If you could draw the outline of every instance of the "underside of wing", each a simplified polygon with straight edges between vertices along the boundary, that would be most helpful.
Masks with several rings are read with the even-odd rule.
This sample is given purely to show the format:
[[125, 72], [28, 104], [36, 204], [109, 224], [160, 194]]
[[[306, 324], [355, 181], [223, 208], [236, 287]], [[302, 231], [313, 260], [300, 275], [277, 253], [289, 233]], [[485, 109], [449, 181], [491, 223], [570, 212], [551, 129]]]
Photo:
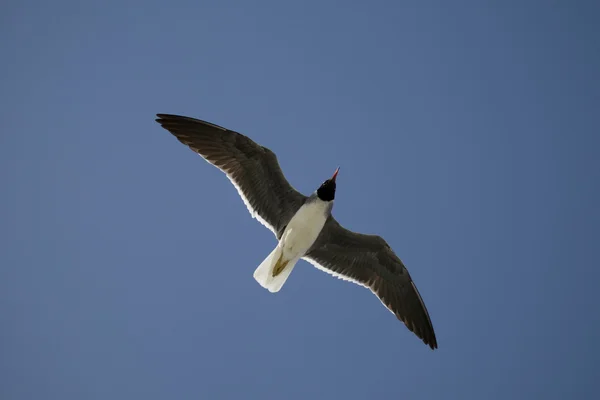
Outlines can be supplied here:
[[279, 165], [276, 155], [269, 149], [259, 145], [244, 135], [210, 123], [189, 117], [165, 114], [158, 114], [157, 122], [176, 137], [180, 141], [213, 165], [222, 170], [233, 184], [252, 216], [256, 218], [279, 238], [283, 232], [285, 226], [297, 210], [305, 202], [306, 197], [293, 188], [286, 179]]
[[437, 348], [437, 341], [428, 311], [409, 273], [402, 262], [396, 255], [387, 243], [379, 236], [356, 233], [344, 228], [331, 216], [328, 220], [320, 235], [315, 243], [304, 258], [317, 268], [342, 279], [347, 280], [368, 288], [375, 294], [386, 307], [426, 344], [433, 349]]

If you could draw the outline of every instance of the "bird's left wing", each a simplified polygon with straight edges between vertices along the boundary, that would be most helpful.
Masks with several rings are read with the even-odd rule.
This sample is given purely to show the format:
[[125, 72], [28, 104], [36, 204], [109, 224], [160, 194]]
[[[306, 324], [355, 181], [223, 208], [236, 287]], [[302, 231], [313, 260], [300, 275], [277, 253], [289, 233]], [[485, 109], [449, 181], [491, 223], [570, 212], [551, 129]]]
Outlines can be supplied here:
[[256, 143], [244, 135], [210, 123], [189, 117], [165, 114], [158, 114], [156, 120], [160, 125], [171, 133], [182, 143], [186, 145], [201, 156], [207, 161], [223, 171], [237, 190], [252, 216], [256, 218], [279, 238], [282, 234], [285, 227], [297, 210], [304, 202], [306, 198], [289, 184], [280, 167], [276, 156], [271, 150]]
[[368, 288], [377, 296], [386, 307], [426, 344], [433, 349], [437, 348], [437, 341], [429, 315], [424, 303], [409, 273], [402, 262], [396, 255], [384, 239], [379, 236], [356, 233], [342, 227], [333, 216], [330, 216], [319, 236], [304, 258], [316, 267], [339, 278], [350, 281]]

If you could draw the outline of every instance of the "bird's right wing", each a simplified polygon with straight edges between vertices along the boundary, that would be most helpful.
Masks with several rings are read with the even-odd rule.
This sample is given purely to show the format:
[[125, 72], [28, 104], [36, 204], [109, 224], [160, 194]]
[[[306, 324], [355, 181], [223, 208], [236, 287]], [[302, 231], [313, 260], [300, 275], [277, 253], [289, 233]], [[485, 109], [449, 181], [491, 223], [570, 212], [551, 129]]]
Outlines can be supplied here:
[[351, 231], [341, 226], [334, 217], [330, 216], [319, 236], [304, 258], [316, 267], [339, 278], [350, 281], [368, 288], [374, 293], [387, 308], [426, 344], [433, 349], [437, 348], [437, 341], [429, 315], [424, 303], [408, 271], [401, 260], [396, 255], [384, 239], [379, 236], [362, 234]]
[[165, 114], [158, 114], [156, 120], [160, 125], [171, 133], [182, 143], [186, 145], [201, 156], [207, 161], [223, 171], [235, 187], [253, 217], [256, 218], [279, 238], [288, 222], [304, 202], [306, 197], [293, 188], [286, 179], [280, 167], [275, 154], [269, 149], [259, 145], [244, 135], [207, 122], [188, 117]]

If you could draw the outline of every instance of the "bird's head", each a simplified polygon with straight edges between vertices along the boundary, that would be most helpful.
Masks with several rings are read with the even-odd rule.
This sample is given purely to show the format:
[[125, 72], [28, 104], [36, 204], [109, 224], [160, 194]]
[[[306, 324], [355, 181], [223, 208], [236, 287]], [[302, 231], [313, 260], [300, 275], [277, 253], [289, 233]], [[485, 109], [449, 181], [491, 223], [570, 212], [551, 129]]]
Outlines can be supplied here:
[[335, 171], [332, 177], [323, 182], [317, 190], [317, 195], [320, 200], [327, 201], [333, 201], [335, 197], [336, 185], [336, 180], [339, 170], [339, 166]]

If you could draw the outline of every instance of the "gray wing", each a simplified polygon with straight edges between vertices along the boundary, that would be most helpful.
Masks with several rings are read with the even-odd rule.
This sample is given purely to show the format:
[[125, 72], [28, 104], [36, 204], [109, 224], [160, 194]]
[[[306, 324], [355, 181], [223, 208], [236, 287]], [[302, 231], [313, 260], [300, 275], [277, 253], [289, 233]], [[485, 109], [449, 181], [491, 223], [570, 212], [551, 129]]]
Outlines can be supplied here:
[[304, 258], [316, 267], [339, 278], [351, 281], [368, 288], [377, 296], [386, 307], [426, 344], [433, 349], [437, 348], [437, 342], [432, 324], [426, 307], [415, 285], [403, 263], [396, 255], [384, 239], [379, 236], [356, 233], [342, 227], [331, 215], [319, 236]]
[[294, 189], [285, 178], [274, 153], [269, 149], [259, 145], [244, 135], [207, 122], [188, 117], [164, 114], [157, 114], [157, 122], [176, 137], [180, 142], [188, 146], [207, 161], [223, 171], [235, 187], [253, 217], [257, 219], [268, 228], [279, 238], [286, 226], [297, 210], [304, 202], [306, 197]]

